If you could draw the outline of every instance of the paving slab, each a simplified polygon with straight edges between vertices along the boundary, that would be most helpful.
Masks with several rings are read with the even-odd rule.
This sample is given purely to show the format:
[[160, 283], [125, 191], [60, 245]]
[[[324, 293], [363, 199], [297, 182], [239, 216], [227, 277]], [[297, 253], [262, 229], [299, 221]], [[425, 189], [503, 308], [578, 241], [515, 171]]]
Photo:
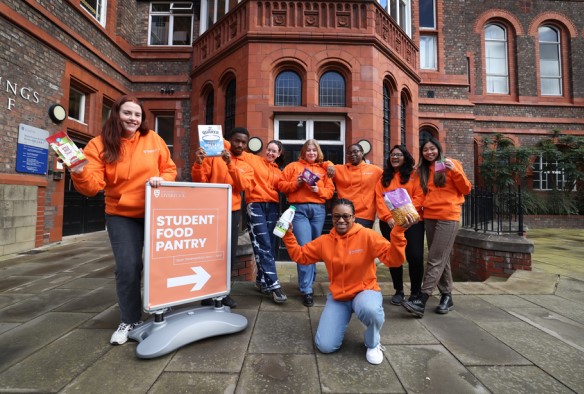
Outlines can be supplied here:
[[104, 346], [108, 341], [111, 334], [110, 330], [86, 330], [82, 329], [73, 331], [62, 337], [0, 374], [0, 391], [5, 392], [56, 392], [70, 382], [74, 377], [96, 361], [100, 357], [109, 350], [109, 346]]
[[6, 369], [42, 348], [75, 328], [90, 316], [78, 313], [51, 313], [45, 314], [18, 326], [18, 329], [12, 329], [0, 335], [0, 364], [0, 372]]
[[505, 294], [506, 292], [499, 288], [491, 286], [489, 283], [483, 282], [454, 282], [453, 286], [453, 290], [455, 290], [461, 294]]
[[411, 314], [401, 306], [390, 305], [384, 304], [385, 318], [385, 322], [381, 331], [381, 341], [384, 345], [388, 344], [392, 345], [401, 344], [438, 344], [439, 342], [426, 328], [419, 320], [412, 318]]
[[147, 394], [189, 394], [198, 393], [196, 394], [234, 393], [239, 378], [239, 374], [213, 373], [202, 373], [168, 372], [163, 372], [158, 378]]
[[314, 354], [248, 354], [245, 360], [235, 392], [243, 394], [262, 393], [294, 394], [303, 393], [319, 393], [322, 389], [320, 385], [318, 374], [318, 370]]
[[579, 280], [567, 277], [561, 277], [556, 291], [555, 295], [577, 302], [584, 305], [584, 280]]
[[524, 322], [513, 323], [509, 322], [479, 322], [478, 324], [483, 328], [547, 373], [568, 387], [576, 392], [584, 392], [584, 380], [583, 367], [584, 353], [556, 338]]
[[474, 321], [516, 321], [517, 318], [500, 308], [492, 304], [477, 296], [460, 296], [453, 299], [455, 311], [468, 319]]
[[543, 308], [521, 308], [523, 309], [510, 310], [510, 313], [523, 321], [576, 348], [584, 352], [584, 325], [578, 323], [562, 316], [549, 311]]
[[306, 353], [313, 354], [314, 350], [312, 338], [313, 336], [310, 327], [309, 315], [306, 311], [302, 312], [284, 312], [260, 311], [258, 315], [248, 351], [251, 353], [292, 353], [301, 354]]
[[[120, 312], [119, 307], [116, 303], [115, 305], [95, 315], [86, 321], [81, 325], [82, 328], [86, 328], [109, 329], [112, 333], [116, 329], [120, 322]], [[144, 313], [141, 320], [146, 320], [149, 316]]]
[[506, 310], [516, 308], [527, 308], [532, 307], [535, 305], [526, 299], [520, 296], [512, 295], [508, 294], [506, 295], [477, 295], [477, 297], [503, 310]]
[[465, 365], [529, 365], [531, 363], [511, 348], [477, 325], [476, 323], [464, 318], [463, 316], [453, 311], [446, 315], [440, 315], [432, 312], [426, 313], [422, 321], [426, 328], [461, 362]]
[[165, 371], [182, 372], [203, 372], [210, 373], [214, 372], [227, 373], [237, 373], [241, 370], [247, 349], [250, 343], [250, 339], [254, 330], [257, 312], [252, 310], [245, 310], [235, 311], [232, 312], [246, 317], [248, 321], [248, 327], [240, 332], [223, 336], [210, 337], [187, 345], [177, 350], [165, 369]]
[[81, 277], [70, 281], [60, 286], [62, 288], [92, 290], [106, 286], [115, 286], [115, 279], [97, 278], [93, 278]]
[[523, 297], [536, 305], [549, 310], [566, 317], [581, 324], [584, 324], [584, 302], [578, 302], [555, 295], [524, 295]]
[[34, 276], [6, 276], [2, 275], [4, 276], [0, 280], [0, 292], [5, 292], [12, 291], [12, 289], [17, 288], [21, 286], [25, 286], [30, 283], [38, 280], [43, 278], [42, 277]]
[[83, 276], [85, 278], [110, 278], [115, 279], [115, 267], [112, 262], [112, 265], [107, 265], [103, 267], [99, 268], [97, 268], [88, 273]]
[[558, 394], [569, 393], [574, 393], [572, 391], [536, 366], [478, 366], [474, 367], [468, 367], [469, 371], [474, 375], [494, 394], [511, 394], [534, 393]]
[[392, 345], [386, 347], [386, 355], [404, 387], [407, 392], [418, 393], [489, 393], [488, 389], [481, 384], [465, 367], [442, 346], [438, 345]]
[[1, 334], [14, 328], [18, 327], [21, 324], [17, 323], [0, 323], [0, 334]]
[[[386, 358], [380, 365], [369, 364], [366, 359], [366, 348], [363, 343], [363, 336], [364, 327], [357, 319], [353, 319], [348, 331], [359, 332], [359, 340], [351, 339], [351, 334], [347, 335], [340, 350], [334, 353], [324, 354], [316, 352], [319, 376], [323, 393], [401, 393], [405, 392], [397, 376]], [[351, 330], [351, 326], [356, 327], [360, 326], [357, 330]]]
[[73, 273], [53, 273], [55, 274], [41, 276], [36, 280], [13, 288], [8, 291], [15, 293], [34, 293], [39, 294], [47, 291], [53, 289], [57, 288], [68, 282], [77, 278], [77, 275]]
[[35, 295], [33, 294], [15, 293], [4, 293], [0, 294], [0, 309], [23, 301]]
[[106, 393], [145, 393], [152, 387], [158, 377], [163, 371], [172, 355], [168, 355], [148, 360], [138, 359], [135, 355], [136, 343], [132, 342], [121, 346], [109, 346], [109, 351], [75, 378], [72, 382], [65, 387], [60, 393], [91, 393], [95, 392]]
[[92, 291], [88, 290], [83, 294], [76, 298], [66, 303], [55, 309], [55, 311], [66, 312], [93, 312], [98, 313], [112, 306], [117, 303], [117, 297], [115, 288], [110, 287], [106, 288], [101, 288]]
[[81, 291], [72, 289], [55, 289], [47, 291], [26, 299], [19, 303], [12, 305], [0, 310], [0, 321], [5, 322], [25, 322], [55, 309], [61, 305], [81, 295]]
[[490, 286], [501, 290], [511, 294], [554, 294], [559, 281], [560, 275], [551, 273], [517, 270], [509, 278], [506, 282], [491, 283]]

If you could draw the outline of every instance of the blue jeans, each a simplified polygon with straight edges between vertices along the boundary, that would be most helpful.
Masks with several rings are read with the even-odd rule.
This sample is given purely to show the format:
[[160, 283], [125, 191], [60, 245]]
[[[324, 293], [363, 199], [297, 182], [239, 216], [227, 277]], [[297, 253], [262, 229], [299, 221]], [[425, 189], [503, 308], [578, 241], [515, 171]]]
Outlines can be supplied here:
[[331, 294], [328, 295], [326, 303], [319, 322], [315, 339], [315, 344], [319, 351], [323, 353], [328, 353], [335, 352], [341, 347], [345, 333], [351, 318], [353, 311], [357, 317], [366, 327], [364, 335], [364, 343], [367, 348], [375, 348], [380, 342], [380, 331], [383, 325], [385, 318], [382, 302], [382, 295], [381, 291], [365, 290], [356, 295], [353, 300], [345, 301], [337, 301], [333, 299]]
[[256, 282], [261, 288], [271, 291], [281, 287], [277, 274], [275, 259], [275, 236], [273, 233], [278, 217], [278, 203], [272, 202], [252, 202], [247, 205], [248, 230], [254, 253], [257, 271]]
[[[295, 204], [296, 210], [292, 223], [293, 225], [293, 232], [299, 245], [301, 246], [315, 239], [321, 235], [326, 215], [324, 204], [306, 203]], [[314, 264], [306, 265], [297, 264], [297, 268], [299, 289], [302, 294], [308, 294], [313, 293], [312, 285], [316, 277], [316, 267]]]
[[119, 307], [121, 314], [121, 321], [130, 324], [140, 321], [142, 313], [141, 282], [143, 263], [142, 255], [144, 244], [144, 219], [110, 215], [106, 215], [106, 225], [115, 261], [115, 269], [116, 289]]

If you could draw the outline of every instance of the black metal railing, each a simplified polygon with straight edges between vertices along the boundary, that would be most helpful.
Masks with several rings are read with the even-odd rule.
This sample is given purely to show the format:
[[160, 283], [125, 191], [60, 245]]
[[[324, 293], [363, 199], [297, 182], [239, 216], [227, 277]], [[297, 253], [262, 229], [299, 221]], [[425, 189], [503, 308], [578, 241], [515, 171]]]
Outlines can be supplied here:
[[462, 227], [479, 231], [499, 234], [506, 233], [515, 233], [520, 235], [524, 235], [523, 213], [523, 204], [522, 200], [521, 189], [515, 191], [510, 189], [506, 192], [496, 192], [485, 190], [473, 189], [469, 195], [465, 197], [465, 202], [462, 208]]

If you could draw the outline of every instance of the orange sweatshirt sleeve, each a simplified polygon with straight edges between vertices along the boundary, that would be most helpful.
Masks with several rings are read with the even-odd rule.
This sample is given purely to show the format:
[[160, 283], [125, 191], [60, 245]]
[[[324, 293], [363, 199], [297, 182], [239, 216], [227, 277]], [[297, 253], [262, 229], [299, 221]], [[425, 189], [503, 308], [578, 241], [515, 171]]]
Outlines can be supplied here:
[[282, 175], [278, 184], [278, 190], [283, 193], [287, 194], [291, 192], [296, 191], [300, 186], [297, 181], [300, 170], [296, 168], [296, 161], [287, 165], [282, 172]]
[[398, 267], [404, 264], [405, 258], [405, 249], [407, 242], [405, 236], [405, 229], [397, 224], [392, 230], [390, 236], [390, 244], [388, 247], [388, 241], [381, 235], [375, 232], [371, 232], [373, 247], [377, 256], [382, 263], [388, 267]]
[[88, 162], [81, 173], [70, 173], [72, 179], [76, 190], [80, 193], [86, 196], [95, 196], [100, 191], [104, 189], [106, 185], [105, 174], [105, 164], [98, 153], [102, 150], [97, 145], [95, 139], [92, 139], [83, 150]]
[[377, 214], [380, 220], [385, 222], [389, 221], [392, 217], [390, 210], [387, 207], [384, 201], [383, 192], [384, 194], [385, 190], [380, 180], [376, 185], [375, 192], [375, 201], [377, 210]]
[[299, 245], [292, 231], [287, 231], [283, 238], [287, 250], [291, 259], [296, 262], [302, 265], [309, 265], [323, 260], [322, 253], [322, 247], [324, 235], [302, 246]]
[[192, 181], [194, 182], [207, 183], [211, 172], [212, 162], [212, 158], [204, 158], [202, 164], [194, 163], [191, 170]]
[[459, 193], [466, 195], [470, 193], [472, 186], [470, 182], [467, 178], [462, 166], [461, 162], [457, 160], [451, 159], [455, 167], [451, 171], [451, 178], [455, 186]]
[[327, 174], [324, 178], [319, 180], [316, 185], [318, 186], [318, 190], [317, 194], [326, 200], [330, 199], [333, 195], [335, 190], [335, 188], [334, 184]]
[[232, 180], [232, 186], [238, 191], [248, 191], [252, 189], [255, 185], [254, 176], [254, 172], [252, 167], [241, 159], [237, 159], [238, 162], [237, 165], [233, 159], [227, 167], [228, 172]]

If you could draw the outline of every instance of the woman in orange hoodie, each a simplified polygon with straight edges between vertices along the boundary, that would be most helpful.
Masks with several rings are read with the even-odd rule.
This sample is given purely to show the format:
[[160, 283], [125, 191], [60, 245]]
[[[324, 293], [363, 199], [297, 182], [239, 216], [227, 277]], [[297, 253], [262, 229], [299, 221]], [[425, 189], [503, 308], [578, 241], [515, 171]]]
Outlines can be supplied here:
[[281, 288], [277, 273], [275, 259], [275, 237], [273, 233], [279, 214], [279, 199], [278, 186], [281, 176], [281, 171], [277, 164], [283, 152], [283, 146], [280, 141], [272, 140], [267, 145], [264, 157], [246, 152], [242, 154], [242, 159], [253, 167], [254, 173], [255, 186], [246, 195], [248, 226], [248, 230], [254, 252], [257, 270], [256, 281], [256, 288], [263, 294], [270, 295], [276, 304], [287, 302], [287, 297]]
[[106, 214], [106, 224], [115, 260], [116, 288], [121, 315], [121, 322], [111, 338], [110, 343], [117, 345], [125, 343], [128, 338], [128, 334], [140, 321], [142, 313], [141, 288], [141, 276], [143, 265], [142, 254], [144, 243], [145, 183], [149, 182], [152, 187], [158, 187], [162, 181], [174, 181], [178, 172], [165, 142], [156, 132], [149, 130], [145, 120], [144, 108], [136, 98], [129, 96], [122, 96], [113, 104], [109, 118], [105, 122], [101, 135], [91, 140], [84, 150], [88, 162], [71, 170], [71, 177], [77, 191], [87, 196], [92, 196], [101, 190], [105, 190]]
[[[282, 172], [282, 178], [278, 186], [279, 190], [287, 195], [288, 203], [295, 206], [296, 210], [293, 220], [294, 233], [300, 245], [307, 243], [321, 235], [326, 215], [325, 202], [333, 196], [334, 186], [323, 167], [323, 154], [317, 141], [309, 138], [302, 146], [298, 161], [288, 164]], [[309, 307], [314, 304], [312, 286], [316, 276], [316, 269], [313, 265], [307, 266], [297, 265], [299, 289], [303, 296], [303, 304]], [[320, 178], [317, 181], [309, 184], [302, 176], [304, 170], [308, 170]]]
[[420, 164], [418, 168], [418, 173], [421, 187], [425, 195], [423, 206], [423, 210], [428, 248], [428, 260], [420, 296], [412, 300], [408, 300], [402, 304], [409, 312], [419, 317], [423, 317], [427, 300], [432, 293], [433, 289], [437, 286], [441, 294], [440, 302], [436, 309], [437, 313], [446, 314], [454, 307], [451, 294], [452, 286], [452, 277], [450, 263], [450, 255], [459, 226], [461, 214], [461, 207], [464, 202], [464, 195], [471, 192], [471, 184], [467, 178], [460, 162], [456, 160], [444, 157], [442, 147], [439, 141], [432, 137], [420, 146]]
[[[390, 234], [395, 225], [392, 215], [384, 201], [384, 193], [401, 187], [407, 191], [421, 219], [422, 217], [422, 206], [424, 195], [414, 170], [415, 161], [407, 149], [401, 145], [395, 145], [390, 152], [383, 174], [375, 189], [377, 211], [381, 233], [386, 239], [390, 240]], [[406, 255], [411, 286], [411, 292], [410, 299], [416, 298], [421, 290], [422, 281], [424, 274], [424, 222], [421, 220], [409, 228], [405, 234], [407, 242]], [[390, 268], [393, 285], [396, 292], [390, 301], [394, 305], [400, 305], [404, 301], [403, 266]]]
[[380, 342], [380, 331], [384, 322], [385, 316], [382, 304], [382, 295], [377, 280], [375, 258], [379, 258], [385, 265], [396, 267], [402, 265], [404, 260], [406, 240], [404, 234], [404, 228], [397, 226], [391, 234], [391, 243], [376, 232], [355, 222], [355, 209], [351, 200], [339, 199], [333, 203], [332, 211], [333, 227], [329, 234], [323, 235], [303, 246], [299, 245], [293, 233], [289, 230], [284, 237], [284, 242], [291, 257], [301, 265], [312, 265], [319, 261], [324, 261], [328, 273], [330, 292], [320, 319], [315, 337], [315, 346], [323, 353], [330, 353], [339, 349], [353, 312], [367, 328], [364, 334], [364, 343], [367, 348], [366, 357], [371, 364], [379, 364], [383, 362], [383, 347]]

